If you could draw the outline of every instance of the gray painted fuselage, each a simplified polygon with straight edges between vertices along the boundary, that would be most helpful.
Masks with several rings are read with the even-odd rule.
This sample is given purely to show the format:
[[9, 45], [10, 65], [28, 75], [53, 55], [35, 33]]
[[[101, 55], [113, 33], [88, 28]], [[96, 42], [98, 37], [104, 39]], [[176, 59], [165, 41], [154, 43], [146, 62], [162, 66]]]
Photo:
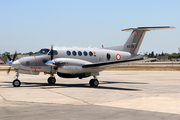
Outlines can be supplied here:
[[[131, 58], [131, 54], [129, 52], [117, 51], [104, 49], [94, 48], [75, 48], [58, 47], [53, 48], [59, 53], [56, 56], [55, 54], [53, 59], [58, 62], [65, 62], [65, 64], [61, 66], [59, 66], [57, 71], [59, 72], [66, 73], [71, 73], [73, 74], [78, 73], [95, 72], [99, 72], [105, 69], [107, 67], [91, 68], [82, 68], [82, 64], [83, 65], [94, 63], [98, 63], [105, 62], [125, 60]], [[45, 55], [38, 55], [25, 57], [18, 60], [20, 64], [14, 67], [18, 68], [16, 69], [20, 68], [23, 70], [25, 70], [35, 72], [50, 72], [51, 70], [51, 66], [47, 66], [45, 63], [49, 60], [50, 60], [50, 54], [49, 56], [48, 53]], [[67, 55], [67, 51], [70, 51], [71, 53], [71, 55]], [[82, 54], [81, 56], [77, 53], [81, 50]], [[83, 52], [87, 52], [88, 53], [86, 57], [83, 53]], [[75, 51], [77, 55], [73, 55], [72, 52]], [[110, 56], [110, 58], [108, 60], [107, 55], [108, 53]], [[93, 53], [91, 57], [89, 53], [90, 52], [92, 52]], [[45, 49], [49, 49], [50, 51], [50, 48], [43, 48]]]

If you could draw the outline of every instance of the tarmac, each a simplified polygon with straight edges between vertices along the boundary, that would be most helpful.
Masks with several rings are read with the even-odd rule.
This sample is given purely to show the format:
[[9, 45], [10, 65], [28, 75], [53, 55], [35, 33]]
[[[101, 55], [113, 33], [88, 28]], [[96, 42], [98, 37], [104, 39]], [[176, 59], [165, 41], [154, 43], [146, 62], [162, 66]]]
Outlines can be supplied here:
[[90, 120], [94, 119], [105, 120], [145, 120], [143, 119], [150, 120], [180, 120], [180, 76], [179, 71], [102, 71], [98, 77], [100, 83], [98, 87], [89, 87], [89, 81], [91, 77], [83, 79], [71, 79], [59, 78], [56, 74], [56, 81], [57, 81], [55, 85], [50, 85], [46, 82], [49, 75], [39, 74], [41, 75], [30, 75], [20, 74], [19, 79], [22, 83], [21, 82], [21, 87], [13, 87], [12, 82], [14, 80], [15, 72], [12, 70], [8, 76], [6, 71], [0, 71], [0, 120], [8, 120], [12, 119], [23, 120], [31, 120], [35, 119], [42, 120], [55, 120], [59, 119], [68, 120]]

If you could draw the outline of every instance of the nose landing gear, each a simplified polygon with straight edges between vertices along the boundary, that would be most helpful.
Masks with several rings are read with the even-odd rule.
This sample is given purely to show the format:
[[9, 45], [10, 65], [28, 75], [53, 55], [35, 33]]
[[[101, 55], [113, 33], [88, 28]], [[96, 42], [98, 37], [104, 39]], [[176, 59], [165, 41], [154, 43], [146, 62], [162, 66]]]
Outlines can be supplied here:
[[19, 70], [20, 69], [16, 70], [16, 74], [15, 78], [17, 78], [12, 82], [14, 83], [12, 83], [14, 87], [20, 87], [21, 83], [21, 82], [22, 81], [18, 80], [19, 74]]
[[16, 87], [20, 87], [21, 84], [20, 80], [16, 79], [13, 81], [13, 86]]

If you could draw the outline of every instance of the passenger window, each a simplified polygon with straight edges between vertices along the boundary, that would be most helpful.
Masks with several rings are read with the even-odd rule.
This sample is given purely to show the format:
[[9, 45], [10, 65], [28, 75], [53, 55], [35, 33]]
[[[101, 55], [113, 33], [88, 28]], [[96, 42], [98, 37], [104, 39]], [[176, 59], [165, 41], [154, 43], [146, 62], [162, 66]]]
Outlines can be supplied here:
[[110, 60], [111, 56], [108, 52], [107, 55], [107, 59]]
[[89, 54], [85, 51], [83, 52], [84, 56], [87, 56]]
[[71, 54], [71, 53], [72, 52], [68, 51], [66, 52], [69, 57]]
[[93, 56], [93, 54], [90, 50], [89, 55], [92, 56]]
[[78, 55], [81, 56], [82, 56], [82, 52], [80, 51], [78, 51]]
[[77, 53], [74, 51], [72, 53], [75, 57]]

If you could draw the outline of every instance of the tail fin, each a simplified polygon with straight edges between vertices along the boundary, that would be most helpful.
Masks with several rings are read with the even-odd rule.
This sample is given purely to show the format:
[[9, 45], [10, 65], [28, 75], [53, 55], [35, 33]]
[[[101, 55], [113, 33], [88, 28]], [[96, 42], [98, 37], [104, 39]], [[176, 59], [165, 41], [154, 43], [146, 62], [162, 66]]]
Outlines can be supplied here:
[[124, 31], [132, 31], [131, 35], [130, 36], [124, 45], [121, 50], [124, 51], [129, 52], [133, 54], [137, 54], [141, 44], [143, 40], [144, 36], [147, 30], [148, 31], [154, 30], [167, 29], [171, 29], [176, 27], [164, 26], [162, 27], [142, 27], [132, 28], [121, 30]]

